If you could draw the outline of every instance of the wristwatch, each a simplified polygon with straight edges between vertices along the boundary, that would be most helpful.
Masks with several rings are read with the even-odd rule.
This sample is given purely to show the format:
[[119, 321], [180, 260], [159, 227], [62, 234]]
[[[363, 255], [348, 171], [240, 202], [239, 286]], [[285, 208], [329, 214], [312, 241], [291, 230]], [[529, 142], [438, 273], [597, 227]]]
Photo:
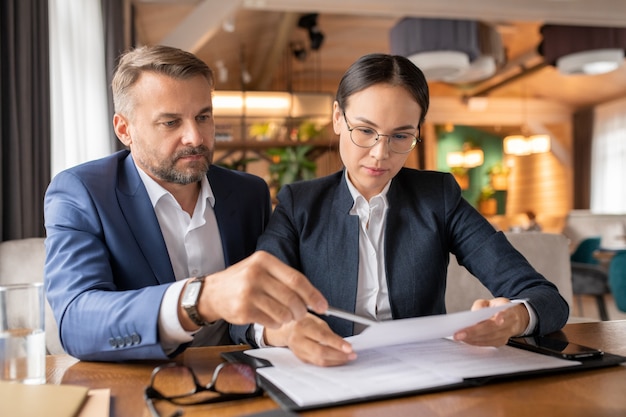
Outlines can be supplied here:
[[198, 303], [204, 281], [204, 277], [196, 277], [189, 281], [185, 288], [182, 298], [181, 305], [191, 320], [198, 326], [207, 326], [209, 323], [202, 319], [198, 311]]

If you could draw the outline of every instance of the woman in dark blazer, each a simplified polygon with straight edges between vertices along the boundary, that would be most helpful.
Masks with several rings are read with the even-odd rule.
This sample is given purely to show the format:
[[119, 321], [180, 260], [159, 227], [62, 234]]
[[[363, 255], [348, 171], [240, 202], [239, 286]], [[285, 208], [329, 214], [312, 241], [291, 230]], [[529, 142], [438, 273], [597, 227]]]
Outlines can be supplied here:
[[[279, 203], [256, 248], [271, 253], [304, 273], [327, 298], [330, 305], [377, 320], [387, 320], [445, 313], [446, 274], [450, 252], [493, 293], [494, 300], [476, 300], [472, 309], [498, 305], [514, 299], [521, 303], [497, 314], [491, 319], [454, 334], [455, 339], [477, 345], [504, 345], [511, 336], [526, 334], [543, 334], [559, 330], [566, 322], [570, 310], [555, 286], [533, 269], [523, 256], [462, 197], [460, 188], [451, 174], [403, 168], [408, 156], [419, 141], [420, 130], [429, 106], [428, 86], [422, 72], [406, 58], [381, 54], [363, 56], [349, 68], [340, 82], [333, 111], [334, 132], [339, 135], [339, 150], [345, 169], [326, 177], [284, 186], [278, 196]], [[289, 346], [301, 360], [321, 365], [341, 364], [356, 357], [349, 344], [341, 338], [359, 331], [358, 325], [333, 317], [318, 317], [311, 314], [305, 319], [285, 325], [279, 329], [263, 329], [259, 325], [247, 330], [248, 342], [259, 345]]]

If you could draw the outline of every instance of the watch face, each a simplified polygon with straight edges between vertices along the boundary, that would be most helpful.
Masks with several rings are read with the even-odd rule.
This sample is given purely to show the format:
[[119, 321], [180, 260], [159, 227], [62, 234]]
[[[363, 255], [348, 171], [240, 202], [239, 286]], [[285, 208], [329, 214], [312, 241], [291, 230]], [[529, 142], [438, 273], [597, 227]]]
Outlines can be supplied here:
[[188, 284], [185, 290], [183, 298], [183, 305], [194, 305], [198, 297], [202, 282], [194, 281]]

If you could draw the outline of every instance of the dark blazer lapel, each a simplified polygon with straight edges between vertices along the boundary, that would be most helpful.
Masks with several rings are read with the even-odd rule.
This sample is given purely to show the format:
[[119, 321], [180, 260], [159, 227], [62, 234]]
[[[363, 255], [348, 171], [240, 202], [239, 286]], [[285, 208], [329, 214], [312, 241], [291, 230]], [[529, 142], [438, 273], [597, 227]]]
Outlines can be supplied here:
[[355, 308], [358, 278], [359, 240], [359, 223], [358, 216], [351, 216], [349, 213], [354, 203], [342, 173], [333, 199], [330, 214], [327, 236], [327, 250], [328, 268], [332, 270], [329, 276], [338, 277], [331, 282], [331, 296], [329, 300], [331, 306], [353, 312]]
[[[416, 275], [432, 274], [432, 269], [438, 265], [438, 259], [425, 259], [421, 262], [416, 262], [416, 257], [420, 257], [421, 250], [420, 246], [426, 244], [432, 245], [434, 243], [424, 241], [426, 233], [425, 225], [416, 213], [420, 213], [420, 195], [416, 187], [407, 180], [402, 169], [392, 181], [387, 196], [389, 207], [387, 214], [387, 224], [385, 230], [385, 260], [389, 298], [391, 305], [391, 312], [394, 319], [414, 317], [420, 297], [425, 293], [430, 294], [430, 290], [423, 285], [432, 286], [432, 277], [428, 276], [420, 280], [415, 279]], [[424, 262], [423, 269], [416, 271], [416, 266]], [[417, 199], [409, 202], [408, 198]]]
[[236, 201], [232, 199], [234, 191], [228, 176], [221, 175], [220, 167], [215, 166], [211, 166], [208, 173], [208, 178], [216, 203], [214, 208], [216, 219], [220, 232], [226, 266], [232, 265], [235, 260], [243, 259], [246, 255], [242, 244], [236, 237], [246, 235], [241, 229], [242, 225], [237, 214], [240, 209]]
[[133, 235], [137, 237], [134, 241], [141, 249], [159, 283], [174, 282], [175, 278], [167, 249], [158, 221], [147, 192], [140, 178], [130, 153], [123, 162], [119, 169], [119, 179], [116, 192], [121, 211]]
[[[416, 256], [420, 240], [420, 235], [415, 219], [408, 218], [406, 213], [412, 212], [406, 209], [406, 199], [415, 198], [413, 191], [403, 188], [403, 183], [400, 179], [400, 174], [393, 180], [387, 195], [389, 207], [386, 219], [385, 240], [385, 256], [386, 274], [393, 319], [412, 317], [413, 306], [400, 303], [394, 303], [393, 300], [401, 300], [406, 298], [406, 294], [414, 294], [416, 290], [416, 284], [412, 278], [414, 271], [409, 271], [411, 258]], [[400, 207], [405, 207], [404, 211]]]

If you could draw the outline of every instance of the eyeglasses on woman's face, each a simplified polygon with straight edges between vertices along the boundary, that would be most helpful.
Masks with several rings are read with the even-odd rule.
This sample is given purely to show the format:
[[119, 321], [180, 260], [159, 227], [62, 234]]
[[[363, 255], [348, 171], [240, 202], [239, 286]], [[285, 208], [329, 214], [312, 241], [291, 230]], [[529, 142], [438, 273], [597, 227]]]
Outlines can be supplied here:
[[370, 148], [376, 145], [379, 141], [381, 137], [387, 137], [387, 142], [391, 151], [397, 153], [403, 154], [411, 151], [415, 147], [417, 143], [421, 142], [419, 124], [418, 127], [418, 136], [408, 132], [398, 132], [391, 134], [381, 134], [370, 127], [366, 126], [355, 126], [351, 128], [344, 110], [343, 114], [344, 120], [349, 131], [351, 140], [356, 146], [364, 148]]
[[[254, 397], [263, 394], [258, 386], [255, 371], [250, 365], [238, 363], [222, 363], [215, 369], [210, 383], [205, 385], [200, 383], [196, 375], [190, 367], [174, 363], [170, 363], [155, 368], [152, 373], [150, 383], [144, 390], [144, 399], [153, 417], [161, 417], [154, 404], [154, 400], [164, 400], [176, 405], [185, 406], [223, 402]], [[183, 411], [179, 408], [171, 416], [183, 416]]]

